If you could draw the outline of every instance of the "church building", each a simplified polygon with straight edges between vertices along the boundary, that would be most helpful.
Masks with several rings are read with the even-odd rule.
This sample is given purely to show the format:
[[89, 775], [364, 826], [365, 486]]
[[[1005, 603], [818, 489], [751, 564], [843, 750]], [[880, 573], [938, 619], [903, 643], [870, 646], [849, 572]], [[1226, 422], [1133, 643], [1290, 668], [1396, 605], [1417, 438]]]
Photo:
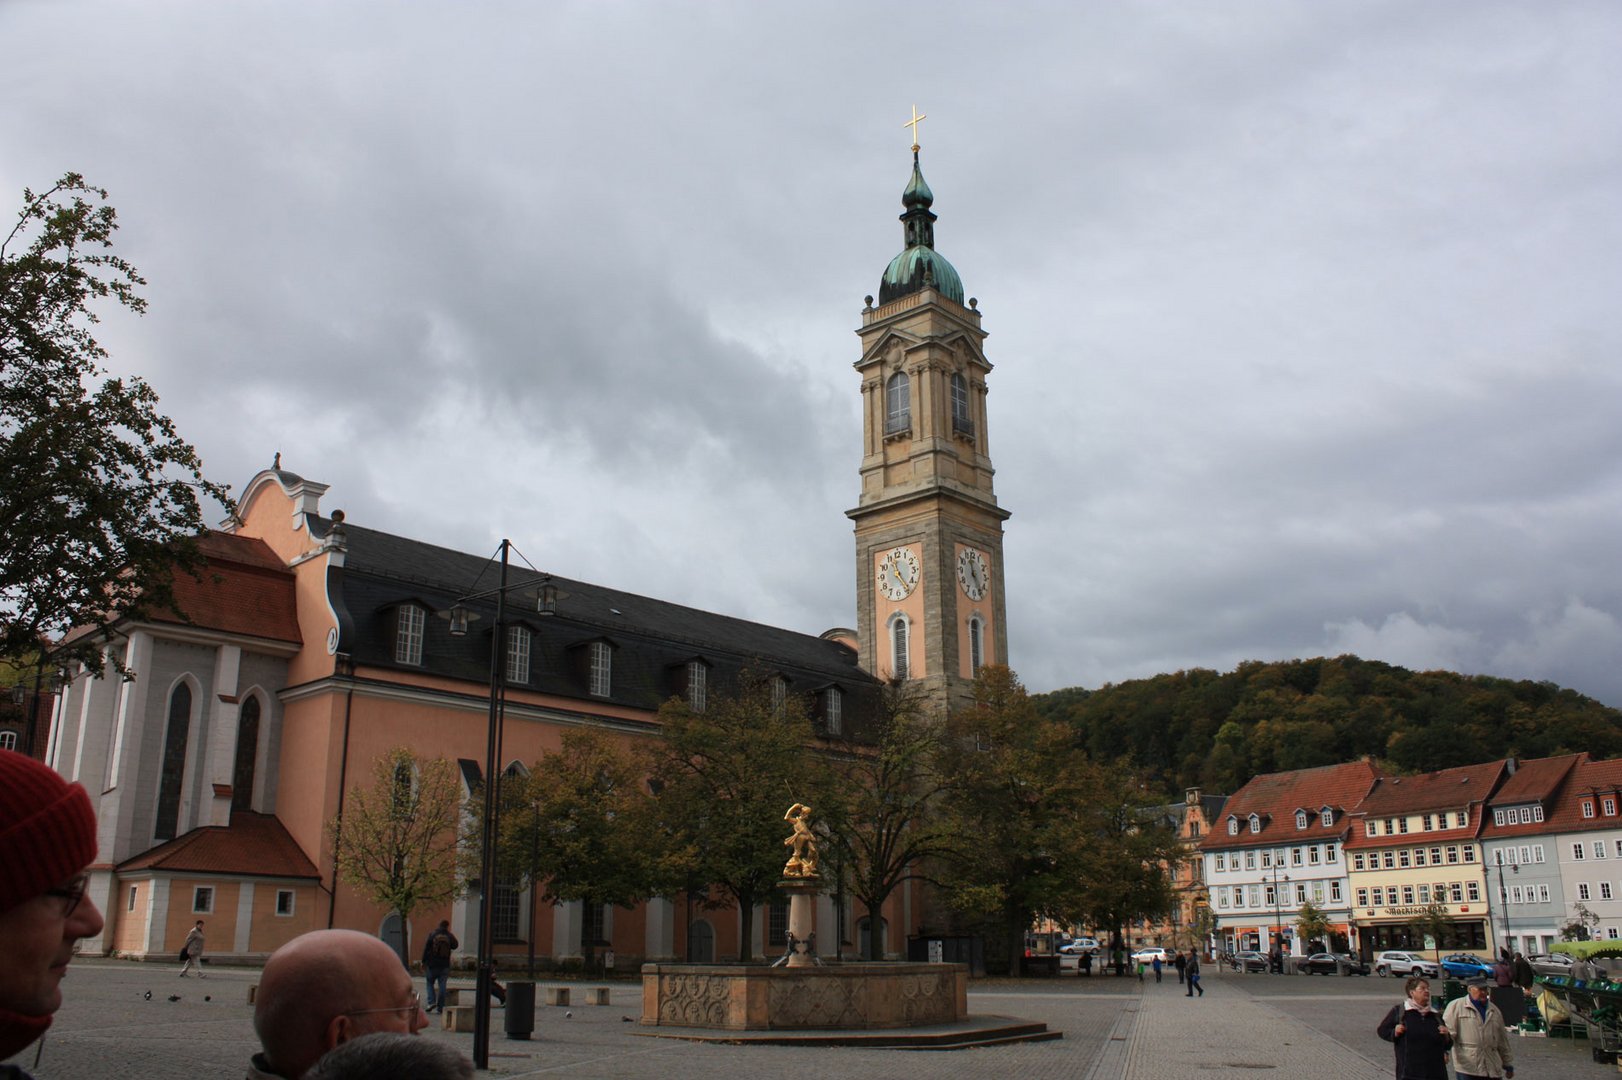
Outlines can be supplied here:
[[[89, 893], [107, 915], [103, 935], [83, 942], [85, 952], [168, 959], [195, 920], [204, 919], [212, 957], [259, 960], [298, 933], [335, 925], [377, 934], [403, 948], [445, 917], [472, 953], [479, 896], [413, 914], [411, 928], [361, 895], [337, 871], [328, 827], [380, 757], [396, 746], [457, 762], [466, 795], [483, 781], [495, 599], [472, 603], [472, 631], [451, 624], [456, 601], [490, 584], [490, 560], [370, 528], [323, 504], [328, 486], [281, 467], [279, 459], [247, 483], [232, 521], [202, 540], [208, 564], [200, 580], [176, 580], [181, 616], [120, 624], [101, 677], [68, 671], [51, 720], [48, 763], [88, 788], [97, 807], [101, 846]], [[917, 681], [940, 708], [962, 707], [979, 665], [1007, 662], [1000, 509], [993, 493], [987, 433], [985, 332], [953, 266], [933, 248], [935, 216], [914, 145], [913, 172], [903, 194], [904, 245], [860, 315], [863, 458], [855, 510], [857, 628], [807, 635], [550, 574], [515, 571], [502, 624], [505, 704], [500, 768], [514, 772], [558, 749], [566, 731], [589, 726], [632, 742], [658, 737], [658, 705], [676, 695], [699, 707], [747, 671], [768, 676], [774, 692], [803, 698], [822, 737], [838, 736], [887, 679]], [[745, 953], [737, 912], [704, 910], [679, 896], [650, 899], [632, 910], [559, 903], [496, 882], [490, 899], [497, 957], [565, 960], [609, 949], [626, 966], [647, 959], [727, 960]], [[926, 913], [912, 884], [896, 893], [880, 919], [818, 899], [819, 952], [854, 956], [868, 934], [881, 933], [886, 955], [901, 956]], [[752, 956], [779, 952], [787, 916], [768, 904], [753, 917]], [[114, 656], [135, 674], [126, 682], [111, 671]]]

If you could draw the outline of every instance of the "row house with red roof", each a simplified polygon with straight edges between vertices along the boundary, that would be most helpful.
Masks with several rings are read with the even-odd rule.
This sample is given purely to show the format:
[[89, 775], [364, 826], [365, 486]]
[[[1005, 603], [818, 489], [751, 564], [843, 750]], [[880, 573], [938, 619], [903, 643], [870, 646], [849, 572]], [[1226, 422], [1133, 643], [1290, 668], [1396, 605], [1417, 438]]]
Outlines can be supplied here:
[[1484, 810], [1491, 795], [1513, 767], [1511, 762], [1498, 761], [1412, 776], [1381, 776], [1352, 813], [1352, 829], [1346, 845], [1356, 941], [1365, 955], [1389, 949], [1420, 949], [1428, 947], [1414, 921], [1438, 904], [1451, 917], [1453, 940], [1446, 945], [1476, 951], [1486, 949], [1491, 936], [1480, 838]]
[[1299, 952], [1295, 922], [1301, 907], [1309, 902], [1325, 914], [1332, 936], [1351, 933], [1352, 914], [1344, 852], [1352, 813], [1380, 777], [1372, 762], [1364, 761], [1256, 776], [1226, 800], [1218, 820], [1200, 845], [1218, 949]]
[[1552, 833], [1552, 849], [1558, 867], [1560, 891], [1563, 897], [1561, 925], [1585, 913], [1591, 918], [1590, 929], [1596, 937], [1613, 940], [1622, 938], [1622, 760], [1589, 761], [1585, 754], [1572, 770], [1546, 814], [1545, 828]]
[[[1580, 769], [1589, 763], [1586, 753], [1525, 761], [1514, 767], [1489, 799], [1482, 819], [1480, 836], [1487, 892], [1492, 908], [1492, 937], [1500, 944], [1528, 954], [1545, 952], [1560, 936], [1561, 926], [1570, 921], [1566, 889], [1561, 879], [1562, 846], [1550, 830], [1557, 827], [1565, 795]], [[1606, 847], [1604, 855], [1619, 854]], [[1573, 804], [1570, 815], [1579, 813]], [[1584, 858], [1586, 865], [1598, 865]]]

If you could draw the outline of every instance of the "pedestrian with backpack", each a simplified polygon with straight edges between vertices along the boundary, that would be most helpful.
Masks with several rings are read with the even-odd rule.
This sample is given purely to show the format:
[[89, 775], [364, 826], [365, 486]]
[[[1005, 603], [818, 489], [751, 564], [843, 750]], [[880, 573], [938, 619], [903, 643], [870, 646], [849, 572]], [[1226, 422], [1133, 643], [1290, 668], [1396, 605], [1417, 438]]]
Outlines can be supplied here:
[[427, 985], [425, 1011], [443, 1013], [446, 1001], [448, 977], [454, 950], [459, 947], [459, 940], [451, 933], [449, 920], [442, 920], [437, 929], [430, 933], [424, 943], [422, 959]]

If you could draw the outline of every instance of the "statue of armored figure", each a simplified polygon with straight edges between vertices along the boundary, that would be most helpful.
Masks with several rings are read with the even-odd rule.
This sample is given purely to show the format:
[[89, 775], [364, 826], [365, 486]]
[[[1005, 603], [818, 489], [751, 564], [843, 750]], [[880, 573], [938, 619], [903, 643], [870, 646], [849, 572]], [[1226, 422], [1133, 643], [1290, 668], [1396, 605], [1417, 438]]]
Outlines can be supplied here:
[[784, 841], [784, 845], [791, 848], [791, 855], [783, 871], [785, 877], [800, 878], [817, 876], [818, 853], [815, 836], [809, 825], [812, 808], [801, 803], [795, 803], [785, 815], [785, 820], [791, 823], [793, 831]]

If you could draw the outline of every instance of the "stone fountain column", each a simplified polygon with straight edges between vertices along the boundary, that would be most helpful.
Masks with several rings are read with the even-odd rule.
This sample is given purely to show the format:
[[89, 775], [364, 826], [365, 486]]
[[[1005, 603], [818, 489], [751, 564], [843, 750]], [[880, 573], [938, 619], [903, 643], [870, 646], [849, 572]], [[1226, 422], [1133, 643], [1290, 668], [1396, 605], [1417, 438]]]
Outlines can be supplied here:
[[814, 874], [806, 876], [785, 878], [779, 882], [779, 888], [789, 895], [789, 946], [785, 965], [790, 968], [812, 966], [820, 963], [814, 948], [814, 915], [815, 899], [821, 890], [820, 879]]

